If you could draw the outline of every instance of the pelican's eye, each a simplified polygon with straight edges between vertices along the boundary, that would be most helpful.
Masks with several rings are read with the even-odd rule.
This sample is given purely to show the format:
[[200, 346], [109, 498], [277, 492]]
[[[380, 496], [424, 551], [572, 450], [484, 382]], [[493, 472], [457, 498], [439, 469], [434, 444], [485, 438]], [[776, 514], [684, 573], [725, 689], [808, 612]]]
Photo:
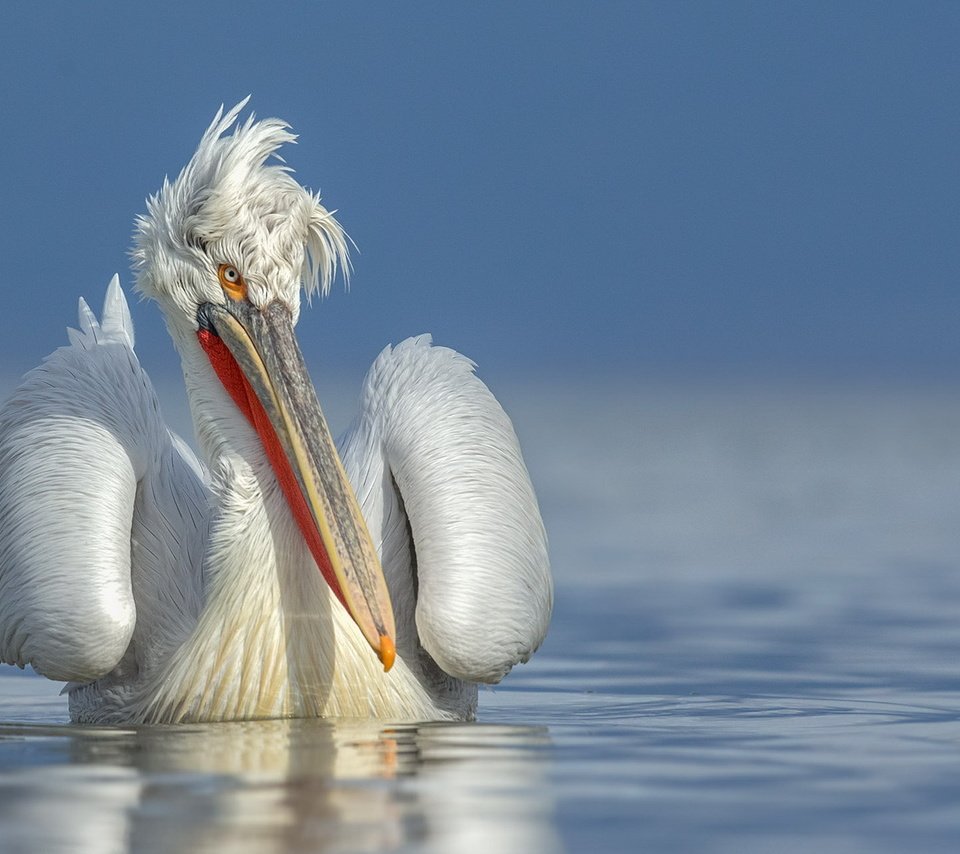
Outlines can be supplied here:
[[236, 267], [230, 264], [221, 264], [218, 269], [218, 274], [219, 282], [226, 292], [232, 299], [239, 300], [246, 298], [247, 288], [242, 276]]

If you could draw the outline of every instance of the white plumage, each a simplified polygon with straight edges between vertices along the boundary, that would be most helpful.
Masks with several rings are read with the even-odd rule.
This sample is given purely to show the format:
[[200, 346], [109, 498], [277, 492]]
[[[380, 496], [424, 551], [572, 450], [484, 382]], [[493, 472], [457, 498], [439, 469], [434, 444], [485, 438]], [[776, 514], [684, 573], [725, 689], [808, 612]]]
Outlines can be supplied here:
[[279, 120], [235, 122], [245, 102], [214, 120], [182, 175], [152, 198], [139, 224], [135, 252], [139, 288], [159, 303], [179, 354], [204, 465], [165, 427], [152, 386], [135, 355], [132, 323], [117, 278], [110, 284], [100, 322], [81, 299], [79, 332], [26, 377], [0, 412], [0, 659], [67, 682], [73, 719], [102, 722], [212, 720], [288, 716], [343, 715], [400, 719], [470, 718], [476, 710], [476, 682], [496, 682], [540, 645], [549, 621], [553, 598], [544, 531], [535, 498], [510, 421], [466, 358], [421, 336], [381, 352], [363, 384], [359, 414], [334, 451], [323, 442], [326, 429], [293, 337], [302, 288], [325, 292], [346, 258], [346, 239], [333, 217], [270, 156], [293, 137]]

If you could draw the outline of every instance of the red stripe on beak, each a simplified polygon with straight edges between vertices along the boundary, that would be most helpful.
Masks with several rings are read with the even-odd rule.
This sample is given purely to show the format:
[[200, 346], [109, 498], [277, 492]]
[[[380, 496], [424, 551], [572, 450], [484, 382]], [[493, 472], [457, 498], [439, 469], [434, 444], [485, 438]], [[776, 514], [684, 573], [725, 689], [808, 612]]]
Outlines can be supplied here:
[[218, 377], [232, 399], [258, 435], [296, 522], [323, 577], [342, 604], [347, 607], [344, 595], [334, 573], [329, 556], [320, 536], [297, 479], [273, 427], [262, 404], [234, 358], [219, 336], [209, 330], [201, 328], [197, 333], [199, 341]]

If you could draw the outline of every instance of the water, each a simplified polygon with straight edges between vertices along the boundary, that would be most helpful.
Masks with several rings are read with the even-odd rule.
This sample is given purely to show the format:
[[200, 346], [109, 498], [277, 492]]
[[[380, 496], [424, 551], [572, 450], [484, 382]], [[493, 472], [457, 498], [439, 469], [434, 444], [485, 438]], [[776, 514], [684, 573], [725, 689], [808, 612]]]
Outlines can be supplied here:
[[544, 650], [495, 689], [483, 691], [478, 724], [397, 726], [356, 722], [294, 721], [122, 729], [70, 727], [59, 686], [9, 668], [0, 670], [0, 852], [13, 851], [805, 851], [956, 851], [960, 842], [960, 389], [775, 388], [540, 388], [503, 390], [523, 440], [547, 521], [558, 587], [554, 623]]

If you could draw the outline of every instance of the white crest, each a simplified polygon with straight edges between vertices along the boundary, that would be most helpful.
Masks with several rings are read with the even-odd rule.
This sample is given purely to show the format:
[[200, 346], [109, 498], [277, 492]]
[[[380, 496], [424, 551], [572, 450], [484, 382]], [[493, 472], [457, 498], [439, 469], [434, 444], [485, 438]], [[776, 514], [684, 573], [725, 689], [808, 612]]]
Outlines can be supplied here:
[[317, 291], [327, 294], [339, 268], [349, 275], [347, 238], [332, 214], [320, 204], [320, 198], [297, 183], [277, 152], [281, 146], [297, 140], [287, 124], [277, 119], [257, 120], [252, 113], [242, 122], [237, 118], [249, 99], [245, 99], [225, 113], [222, 106], [200, 141], [197, 151], [173, 183], [166, 179], [160, 191], [147, 200], [147, 213], [137, 219], [133, 256], [139, 291], [150, 297], [168, 296], [189, 311], [189, 300], [174, 291], [201, 291], [190, 295], [200, 300], [208, 295], [201, 290], [217, 281], [210, 274], [218, 258], [240, 266], [248, 282], [262, 281], [263, 288], [279, 289], [293, 302], [301, 284], [308, 296]]

